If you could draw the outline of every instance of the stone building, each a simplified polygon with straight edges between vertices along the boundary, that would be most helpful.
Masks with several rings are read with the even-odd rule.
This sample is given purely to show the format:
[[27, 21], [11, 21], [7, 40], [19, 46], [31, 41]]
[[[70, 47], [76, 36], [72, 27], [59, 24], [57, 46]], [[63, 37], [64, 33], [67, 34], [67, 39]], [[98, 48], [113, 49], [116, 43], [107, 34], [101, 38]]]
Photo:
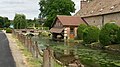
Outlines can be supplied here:
[[94, 25], [95, 26], [100, 27], [106, 23], [111, 22], [113, 22], [119, 25], [120, 25], [120, 0], [94, 0], [90, 1], [86, 0], [82, 0], [81, 5], [82, 5], [81, 10], [76, 13], [75, 16], [80, 16], [83, 20], [85, 22], [89, 24], [90, 25]]
[[50, 32], [52, 33], [53, 37], [51, 38], [56, 39], [66, 39], [73, 38], [77, 36], [77, 27], [81, 24], [86, 24], [84, 22], [80, 17], [76, 16], [70, 16], [58, 15], [55, 19], [55, 20], [52, 25], [52, 29], [51, 27]]

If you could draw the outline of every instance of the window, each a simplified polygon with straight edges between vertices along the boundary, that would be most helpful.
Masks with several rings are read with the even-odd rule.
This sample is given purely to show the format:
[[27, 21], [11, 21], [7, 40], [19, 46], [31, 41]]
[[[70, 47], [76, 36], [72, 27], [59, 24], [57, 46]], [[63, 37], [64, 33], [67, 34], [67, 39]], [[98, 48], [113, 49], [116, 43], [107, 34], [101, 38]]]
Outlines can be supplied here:
[[74, 34], [74, 28], [72, 26], [70, 29], [70, 34]]

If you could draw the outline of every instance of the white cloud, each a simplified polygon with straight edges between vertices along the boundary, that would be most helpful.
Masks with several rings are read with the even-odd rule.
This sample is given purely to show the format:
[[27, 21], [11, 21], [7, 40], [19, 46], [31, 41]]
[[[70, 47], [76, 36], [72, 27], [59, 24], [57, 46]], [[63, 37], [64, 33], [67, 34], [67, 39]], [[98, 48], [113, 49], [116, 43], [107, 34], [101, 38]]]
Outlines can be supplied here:
[[[38, 4], [39, 0], [0, 0], [0, 16], [5, 16], [10, 18], [8, 19], [13, 19], [15, 14], [17, 13], [21, 13], [26, 15], [27, 18], [33, 19], [34, 17], [38, 17], [39, 13], [39, 5]], [[76, 5], [75, 4], [76, 12], [81, 8], [79, 8], [80, 0], [71, 0], [74, 1]]]
[[75, 9], [76, 9], [75, 13], [72, 13], [72, 15], [73, 15], [80, 10], [80, 1], [82, 0], [72, 0], [75, 4]]
[[38, 17], [39, 13], [39, 5], [38, 4], [39, 0], [1, 0], [0, 3], [0, 16], [6, 16], [10, 18], [11, 19], [13, 19], [15, 14], [17, 13], [21, 13], [26, 15], [27, 17], [28, 18], [33, 19], [34, 17]]

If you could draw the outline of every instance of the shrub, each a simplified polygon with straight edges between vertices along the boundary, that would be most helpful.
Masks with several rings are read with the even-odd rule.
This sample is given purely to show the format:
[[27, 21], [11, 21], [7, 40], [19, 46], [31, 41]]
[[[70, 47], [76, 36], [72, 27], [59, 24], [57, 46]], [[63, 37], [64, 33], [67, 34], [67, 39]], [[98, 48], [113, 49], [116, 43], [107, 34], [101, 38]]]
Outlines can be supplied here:
[[120, 43], [120, 26], [117, 33], [117, 39], [116, 41], [119, 45]]
[[83, 30], [88, 27], [86, 26], [88, 25], [83, 24], [80, 24], [77, 30], [77, 38], [81, 40], [83, 39]]
[[49, 27], [43, 27], [43, 30], [49, 30]]
[[12, 29], [8, 28], [6, 29], [6, 33], [12, 33]]
[[99, 28], [92, 26], [90, 26], [86, 28], [83, 33], [83, 39], [84, 43], [89, 44], [94, 42], [98, 42], [99, 36], [99, 32], [100, 32]]
[[0, 28], [0, 31], [4, 29], [2, 28]]
[[45, 37], [49, 37], [50, 32], [45, 31], [38, 34], [40, 34], [40, 35]]
[[109, 23], [105, 24], [102, 28], [100, 32], [99, 39], [100, 43], [104, 45], [104, 46], [112, 44], [116, 44], [117, 42], [117, 34], [119, 29], [118, 25], [117, 25], [114, 23]]

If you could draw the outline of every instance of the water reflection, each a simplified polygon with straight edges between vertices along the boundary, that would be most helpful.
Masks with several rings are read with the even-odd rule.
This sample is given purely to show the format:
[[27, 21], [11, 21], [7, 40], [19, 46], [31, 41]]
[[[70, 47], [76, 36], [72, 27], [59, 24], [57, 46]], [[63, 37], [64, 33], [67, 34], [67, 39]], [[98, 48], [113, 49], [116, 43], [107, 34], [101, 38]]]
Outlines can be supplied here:
[[41, 49], [45, 49], [47, 47], [45, 46], [49, 44], [52, 49], [54, 50], [54, 54], [56, 58], [65, 64], [68, 64], [75, 60], [77, 57], [81, 63], [82, 62], [85, 66], [86, 64], [86, 67], [120, 67], [120, 53], [103, 50], [97, 49], [92, 49], [88, 47], [86, 47], [80, 44], [76, 43], [71, 43], [57, 42], [50, 40], [48, 39], [50, 38], [44, 37], [40, 37], [38, 40], [39, 46]]

